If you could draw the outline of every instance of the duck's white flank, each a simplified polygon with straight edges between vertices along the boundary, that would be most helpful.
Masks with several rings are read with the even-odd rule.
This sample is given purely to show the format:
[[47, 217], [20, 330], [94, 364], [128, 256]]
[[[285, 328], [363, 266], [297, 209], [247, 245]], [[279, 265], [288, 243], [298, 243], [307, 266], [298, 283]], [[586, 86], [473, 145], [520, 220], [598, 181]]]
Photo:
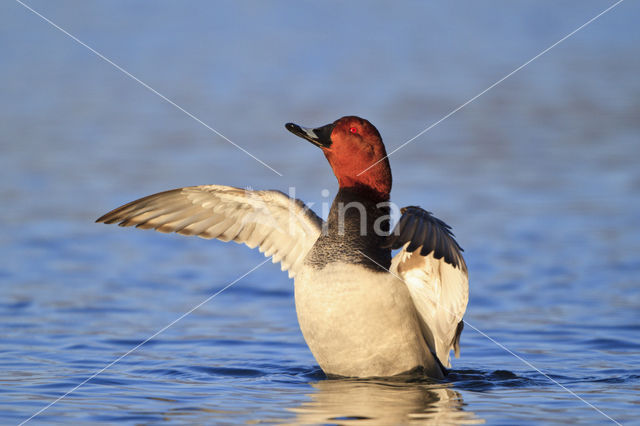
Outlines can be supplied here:
[[386, 272], [376, 272], [345, 263], [336, 263], [322, 269], [302, 268], [295, 278], [295, 301], [299, 323], [306, 341], [318, 363], [327, 374], [359, 377], [390, 376], [406, 372], [416, 367], [424, 367], [428, 375], [436, 378], [443, 377], [442, 372], [427, 346], [417, 312], [407, 286], [401, 280]]

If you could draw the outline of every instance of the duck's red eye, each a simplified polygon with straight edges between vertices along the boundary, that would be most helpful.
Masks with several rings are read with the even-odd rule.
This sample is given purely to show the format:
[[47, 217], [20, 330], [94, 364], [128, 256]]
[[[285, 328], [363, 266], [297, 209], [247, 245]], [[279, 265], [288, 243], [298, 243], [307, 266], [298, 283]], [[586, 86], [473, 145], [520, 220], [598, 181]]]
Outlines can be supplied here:
[[358, 133], [358, 129], [356, 127], [352, 127], [348, 130], [350, 130], [350, 132], [355, 134]]

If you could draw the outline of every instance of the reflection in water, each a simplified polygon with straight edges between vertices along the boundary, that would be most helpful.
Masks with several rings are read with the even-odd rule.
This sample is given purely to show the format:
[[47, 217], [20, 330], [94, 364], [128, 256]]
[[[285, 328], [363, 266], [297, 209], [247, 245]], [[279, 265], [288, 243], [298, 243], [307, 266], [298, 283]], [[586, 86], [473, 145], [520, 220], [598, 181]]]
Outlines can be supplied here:
[[311, 401], [303, 403], [300, 407], [289, 409], [298, 415], [293, 423], [306, 424], [325, 424], [329, 423], [348, 424], [382, 424], [421, 423], [437, 423], [476, 424], [485, 422], [472, 413], [463, 410], [462, 396], [446, 384], [411, 383], [376, 380], [367, 380], [335, 379], [311, 383], [316, 392], [309, 395]]

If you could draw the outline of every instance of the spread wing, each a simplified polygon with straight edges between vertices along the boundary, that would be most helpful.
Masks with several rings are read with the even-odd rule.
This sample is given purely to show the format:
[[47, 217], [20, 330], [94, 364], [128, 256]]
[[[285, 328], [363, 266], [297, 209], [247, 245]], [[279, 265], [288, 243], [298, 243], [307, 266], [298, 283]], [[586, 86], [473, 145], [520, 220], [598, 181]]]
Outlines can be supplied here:
[[462, 256], [462, 249], [455, 240], [449, 226], [426, 211], [418, 207], [411, 206], [402, 209], [402, 215], [394, 230], [388, 238], [386, 245], [392, 249], [403, 248], [392, 260], [391, 272], [403, 279], [409, 289], [415, 305], [424, 323], [425, 337], [430, 347], [437, 355], [443, 365], [450, 367], [450, 350], [454, 348], [456, 356], [459, 356], [459, 340], [463, 325], [462, 319], [467, 305], [469, 292], [467, 267]]
[[273, 263], [281, 262], [281, 269], [289, 271], [289, 276], [293, 277], [308, 252], [320, 234], [323, 221], [300, 200], [291, 198], [279, 191], [256, 191], [218, 185], [204, 185], [171, 190], [148, 196], [124, 205], [100, 217], [96, 222], [117, 223], [121, 226], [134, 226], [144, 229], [154, 229], [164, 233], [174, 232], [185, 235], [193, 235], [208, 239], [214, 238], [224, 241], [233, 241], [245, 244], [251, 248], [258, 247], [267, 257], [273, 255]]

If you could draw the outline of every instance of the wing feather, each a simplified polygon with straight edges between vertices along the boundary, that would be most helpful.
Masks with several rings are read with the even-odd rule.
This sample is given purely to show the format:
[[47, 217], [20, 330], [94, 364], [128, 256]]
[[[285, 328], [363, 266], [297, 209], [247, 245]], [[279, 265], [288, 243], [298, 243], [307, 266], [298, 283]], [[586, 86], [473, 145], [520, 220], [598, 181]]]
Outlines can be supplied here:
[[407, 248], [407, 252], [412, 252], [422, 246], [426, 233], [428, 230], [427, 223], [426, 225], [425, 221], [419, 220], [421, 221], [417, 221], [417, 225], [414, 234], [415, 238], [411, 238], [410, 242]]
[[289, 276], [293, 277], [305, 256], [319, 236], [323, 221], [299, 200], [291, 198], [279, 191], [256, 191], [218, 185], [199, 186], [180, 188], [151, 195], [126, 204], [100, 217], [96, 222], [103, 222], [109, 224], [117, 223], [121, 226], [134, 226], [144, 229], [154, 229], [160, 232], [173, 232], [185, 235], [193, 235], [208, 239], [215, 238], [224, 241], [233, 241], [245, 244], [251, 248], [257, 247], [267, 256], [273, 255], [274, 263], [282, 262], [282, 270], [289, 270]]
[[463, 325], [462, 319], [468, 302], [468, 274], [466, 264], [462, 255], [462, 250], [454, 238], [449, 226], [426, 211], [418, 207], [410, 206], [402, 210], [402, 215], [396, 227], [387, 240], [386, 246], [393, 248], [402, 248], [393, 258], [390, 270], [406, 283], [418, 312], [423, 322], [426, 342], [436, 354], [443, 365], [450, 367], [450, 352], [452, 348], [459, 356], [459, 340]]

